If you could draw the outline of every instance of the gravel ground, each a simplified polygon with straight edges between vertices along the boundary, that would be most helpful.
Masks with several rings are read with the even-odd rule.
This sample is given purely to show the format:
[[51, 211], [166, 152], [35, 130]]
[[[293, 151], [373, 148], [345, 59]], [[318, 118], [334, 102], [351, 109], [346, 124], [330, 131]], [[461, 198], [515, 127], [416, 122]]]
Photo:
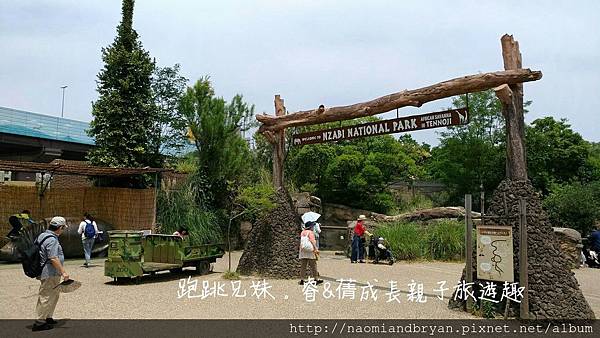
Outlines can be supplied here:
[[[258, 278], [243, 278], [240, 282], [242, 295], [246, 291], [245, 297], [233, 297], [231, 281], [222, 278], [223, 272], [227, 270], [227, 255], [215, 263], [213, 273], [202, 276], [193, 275], [193, 271], [178, 274], [162, 273], [152, 276], [145, 276], [140, 284], [114, 284], [111, 279], [103, 275], [103, 259], [95, 259], [91, 268], [80, 267], [81, 260], [68, 261], [66, 265], [71, 277], [82, 282], [82, 287], [75, 292], [61, 295], [54, 318], [89, 319], [183, 319], [194, 318], [227, 319], [231, 318], [290, 319], [315, 318], [328, 319], [351, 318], [389, 319], [475, 318], [467, 314], [447, 309], [447, 299], [460, 276], [464, 264], [435, 262], [409, 263], [398, 262], [392, 266], [367, 264], [350, 264], [349, 260], [325, 251], [318, 263], [320, 273], [326, 283], [317, 287], [318, 291], [315, 302], [307, 302], [302, 287], [297, 284], [297, 280], [267, 280], [271, 296], [257, 298], [251, 285], [263, 282]], [[24, 275], [19, 265], [11, 264], [0, 264], [0, 319], [33, 318], [39, 282]], [[584, 293], [593, 310], [600, 316], [600, 292], [596, 282], [600, 274], [600, 269], [580, 269], [575, 271]], [[191, 295], [201, 295], [203, 281], [211, 287], [214, 283], [223, 282], [223, 291], [227, 296], [187, 298], [186, 296], [178, 298], [179, 286], [191, 274], [192, 283], [195, 279], [198, 284], [197, 291]], [[340, 278], [356, 280], [355, 299], [341, 298], [337, 290]], [[413, 281], [423, 284], [423, 291], [427, 298], [425, 304], [408, 301], [408, 285]], [[400, 302], [387, 302], [391, 281], [397, 281]], [[360, 300], [363, 289], [367, 290], [370, 283], [378, 299]], [[443, 301], [438, 299], [439, 292], [434, 292], [440, 281], [446, 281], [445, 287], [451, 289], [445, 292]], [[242, 252], [233, 252], [232, 257], [234, 268]], [[331, 283], [329, 288], [334, 293], [326, 293], [327, 282]], [[324, 292], [329, 298], [324, 298]]]

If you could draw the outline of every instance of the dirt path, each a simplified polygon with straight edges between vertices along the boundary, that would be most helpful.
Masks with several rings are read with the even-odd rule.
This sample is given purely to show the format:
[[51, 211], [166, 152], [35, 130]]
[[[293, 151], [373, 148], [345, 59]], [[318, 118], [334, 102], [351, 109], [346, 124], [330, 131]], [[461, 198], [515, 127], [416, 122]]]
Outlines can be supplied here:
[[[324, 253], [319, 262], [319, 271], [326, 283], [318, 287], [314, 302], [307, 302], [301, 286], [297, 285], [297, 280], [267, 280], [269, 293], [275, 298], [265, 295], [259, 299], [252, 293], [263, 279], [253, 278], [243, 278], [240, 282], [241, 292], [246, 291], [245, 297], [234, 297], [231, 282], [222, 278], [222, 274], [227, 268], [227, 255], [216, 262], [213, 273], [203, 276], [192, 275], [189, 282], [197, 281], [197, 292], [190, 293], [197, 296], [202, 294], [203, 284], [223, 283], [222, 291], [228, 296], [187, 298], [178, 296], [182, 291], [179, 286], [189, 287], [186, 272], [178, 275], [163, 273], [153, 276], [145, 276], [140, 285], [130, 284], [115, 285], [110, 278], [103, 276], [103, 259], [94, 260], [94, 267], [87, 269], [80, 266], [81, 261], [67, 261], [67, 270], [73, 278], [82, 282], [82, 287], [73, 293], [61, 295], [55, 314], [55, 318], [89, 319], [94, 318], [140, 318], [144, 319], [159, 318], [179, 319], [196, 318], [224, 319], [229, 318], [279, 318], [283, 319], [318, 318], [328, 319], [345, 318], [475, 318], [467, 314], [447, 309], [447, 300], [460, 276], [464, 264], [435, 262], [413, 263], [397, 263], [393, 266], [366, 264], [350, 264], [349, 260], [331, 253]], [[24, 276], [19, 265], [0, 265], [0, 318], [33, 318], [39, 282]], [[586, 297], [596, 313], [600, 315], [600, 292], [594, 286], [600, 270], [585, 269], [576, 271]], [[341, 294], [336, 290], [340, 284], [336, 279], [356, 279], [354, 300], [345, 297], [341, 300]], [[408, 300], [409, 283], [423, 283], [423, 291], [427, 299], [425, 303], [412, 302]], [[399, 303], [395, 301], [389, 302], [390, 281], [397, 281]], [[436, 297], [441, 294], [434, 291], [442, 280], [446, 282], [443, 302]], [[370, 299], [360, 301], [364, 291], [375, 291], [377, 299], [371, 297], [372, 293], [365, 294]], [[234, 268], [242, 253], [236, 252], [231, 255]]]

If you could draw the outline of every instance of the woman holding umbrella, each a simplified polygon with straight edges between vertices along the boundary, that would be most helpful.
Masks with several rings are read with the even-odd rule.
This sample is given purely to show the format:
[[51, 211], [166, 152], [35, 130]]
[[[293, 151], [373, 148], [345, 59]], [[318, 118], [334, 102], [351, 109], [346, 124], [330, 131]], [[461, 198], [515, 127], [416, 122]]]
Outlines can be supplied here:
[[302, 218], [302, 220], [305, 225], [305, 229], [308, 222], [313, 222], [312, 229], [315, 238], [317, 249], [321, 248], [320, 247], [320, 243], [319, 240], [321, 231], [320, 224], [316, 221], [322, 216], [318, 213], [310, 211], [303, 214], [301, 218]]

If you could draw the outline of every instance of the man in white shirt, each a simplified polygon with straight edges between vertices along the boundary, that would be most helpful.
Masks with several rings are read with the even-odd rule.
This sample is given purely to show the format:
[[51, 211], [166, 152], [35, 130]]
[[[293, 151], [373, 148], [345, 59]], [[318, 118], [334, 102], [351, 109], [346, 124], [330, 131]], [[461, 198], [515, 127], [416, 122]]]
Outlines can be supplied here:
[[82, 242], [84, 250], [85, 261], [84, 266], [87, 268], [90, 262], [92, 250], [94, 243], [96, 237], [98, 233], [98, 228], [96, 223], [93, 217], [88, 213], [84, 213], [84, 220], [80, 224], [78, 229], [78, 233], [82, 236]]

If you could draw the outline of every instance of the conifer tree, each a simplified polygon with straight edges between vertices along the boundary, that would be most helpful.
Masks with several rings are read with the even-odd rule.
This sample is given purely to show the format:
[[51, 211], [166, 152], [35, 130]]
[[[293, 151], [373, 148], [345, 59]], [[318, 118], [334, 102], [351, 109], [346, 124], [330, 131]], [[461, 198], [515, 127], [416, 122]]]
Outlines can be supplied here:
[[118, 167], [134, 167], [155, 166], [159, 164], [159, 155], [157, 151], [158, 134], [157, 110], [153, 100], [151, 77], [155, 68], [155, 64], [148, 52], [144, 50], [136, 32], [133, 28], [133, 16], [134, 0], [122, 0], [122, 20], [117, 29], [117, 35], [111, 45], [102, 49], [103, 69], [99, 72], [97, 82], [98, 100], [92, 103], [93, 120], [88, 133], [95, 138], [96, 147], [90, 151], [88, 157], [91, 163], [95, 165]]

